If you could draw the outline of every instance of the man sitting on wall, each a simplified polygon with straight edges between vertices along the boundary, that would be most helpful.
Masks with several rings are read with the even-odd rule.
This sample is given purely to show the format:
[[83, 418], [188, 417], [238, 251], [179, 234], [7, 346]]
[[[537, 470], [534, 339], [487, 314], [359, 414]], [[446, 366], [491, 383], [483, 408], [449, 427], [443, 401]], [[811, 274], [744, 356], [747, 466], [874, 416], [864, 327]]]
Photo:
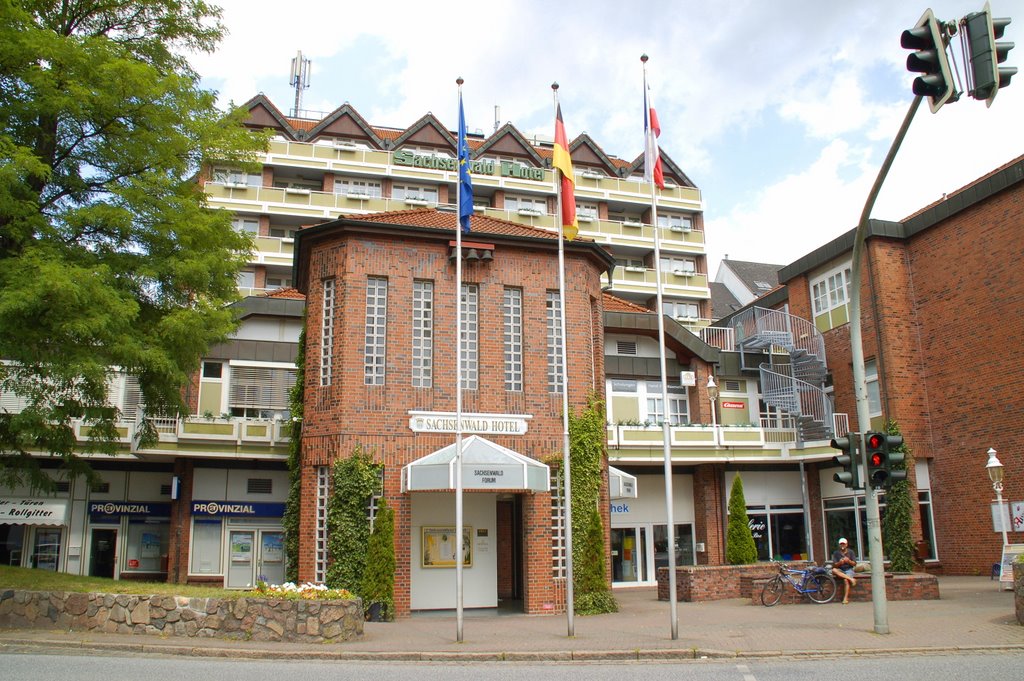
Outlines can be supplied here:
[[848, 603], [850, 588], [856, 584], [854, 573], [854, 569], [857, 563], [856, 558], [852, 551], [848, 547], [848, 543], [846, 538], [840, 538], [838, 544], [838, 548], [833, 554], [832, 559], [833, 567], [832, 572], [838, 578], [843, 580], [844, 590], [843, 605]]

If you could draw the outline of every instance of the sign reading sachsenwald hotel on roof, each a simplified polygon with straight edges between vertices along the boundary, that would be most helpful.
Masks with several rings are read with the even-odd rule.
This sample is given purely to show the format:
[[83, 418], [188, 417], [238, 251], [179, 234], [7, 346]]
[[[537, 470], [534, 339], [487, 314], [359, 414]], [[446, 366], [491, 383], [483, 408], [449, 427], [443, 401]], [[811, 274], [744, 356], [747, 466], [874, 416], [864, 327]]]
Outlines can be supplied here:
[[[499, 163], [489, 160], [480, 160], [470, 162], [470, 173], [480, 175], [496, 175], [513, 178], [544, 181], [544, 169], [526, 166], [522, 164], [505, 161]], [[457, 171], [457, 160], [453, 158], [438, 157], [425, 155], [417, 155], [410, 151], [399, 150], [393, 153], [393, 161], [395, 165], [451, 171]]]

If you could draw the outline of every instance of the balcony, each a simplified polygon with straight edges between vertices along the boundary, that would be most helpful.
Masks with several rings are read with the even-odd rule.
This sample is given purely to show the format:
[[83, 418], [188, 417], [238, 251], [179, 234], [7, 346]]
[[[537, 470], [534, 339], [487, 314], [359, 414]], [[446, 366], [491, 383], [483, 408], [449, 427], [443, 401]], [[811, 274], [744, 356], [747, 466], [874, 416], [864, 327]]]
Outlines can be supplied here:
[[[649, 268], [628, 268], [616, 267], [612, 281], [612, 292], [643, 293], [649, 295], [655, 295], [657, 286], [657, 271]], [[678, 276], [669, 271], [662, 271], [661, 278], [664, 294], [692, 298], [705, 299], [709, 297], [707, 275], [697, 273], [687, 276]]]

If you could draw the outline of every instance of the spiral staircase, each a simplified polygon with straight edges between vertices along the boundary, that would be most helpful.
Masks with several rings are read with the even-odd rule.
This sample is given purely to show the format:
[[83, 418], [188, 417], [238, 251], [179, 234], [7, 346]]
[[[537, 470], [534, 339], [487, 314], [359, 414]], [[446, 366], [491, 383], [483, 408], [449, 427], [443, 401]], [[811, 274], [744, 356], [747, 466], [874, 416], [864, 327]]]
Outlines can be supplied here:
[[741, 367], [753, 369], [745, 365], [745, 352], [767, 353], [770, 361], [759, 365], [762, 400], [768, 406], [773, 407], [795, 418], [800, 441], [827, 440], [833, 436], [832, 405], [823, 388], [827, 372], [823, 337], [811, 322], [782, 311], [752, 306], [740, 313], [731, 320], [736, 346], [741, 355]]

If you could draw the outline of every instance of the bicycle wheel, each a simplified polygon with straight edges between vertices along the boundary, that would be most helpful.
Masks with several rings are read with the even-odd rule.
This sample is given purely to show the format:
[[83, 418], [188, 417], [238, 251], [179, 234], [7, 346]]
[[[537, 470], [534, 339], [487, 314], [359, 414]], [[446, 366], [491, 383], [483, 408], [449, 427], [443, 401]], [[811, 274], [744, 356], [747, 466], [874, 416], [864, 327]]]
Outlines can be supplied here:
[[835, 577], [830, 574], [817, 574], [809, 578], [806, 585], [807, 590], [806, 594], [811, 600], [817, 603], [828, 603], [834, 598], [836, 591]]
[[777, 575], [764, 585], [761, 594], [761, 601], [764, 606], [770, 607], [775, 605], [780, 601], [784, 587], [783, 579]]

